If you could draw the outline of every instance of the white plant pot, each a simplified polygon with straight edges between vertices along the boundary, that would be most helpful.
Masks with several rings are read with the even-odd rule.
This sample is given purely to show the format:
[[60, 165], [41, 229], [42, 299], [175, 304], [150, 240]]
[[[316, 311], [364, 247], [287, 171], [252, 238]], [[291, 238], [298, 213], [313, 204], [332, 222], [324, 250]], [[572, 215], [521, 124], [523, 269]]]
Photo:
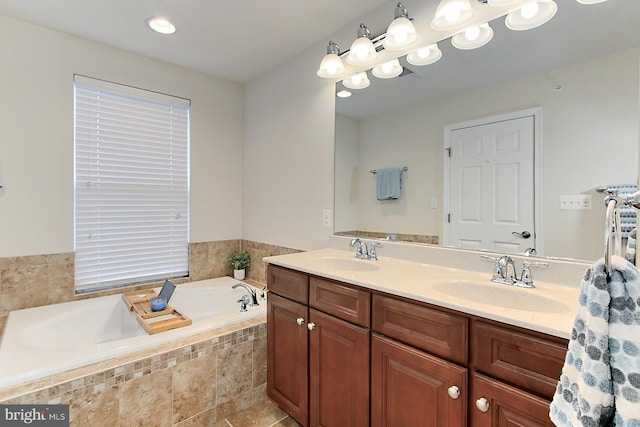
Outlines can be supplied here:
[[234, 279], [239, 280], [243, 280], [245, 277], [245, 269], [235, 270], [234, 268]]

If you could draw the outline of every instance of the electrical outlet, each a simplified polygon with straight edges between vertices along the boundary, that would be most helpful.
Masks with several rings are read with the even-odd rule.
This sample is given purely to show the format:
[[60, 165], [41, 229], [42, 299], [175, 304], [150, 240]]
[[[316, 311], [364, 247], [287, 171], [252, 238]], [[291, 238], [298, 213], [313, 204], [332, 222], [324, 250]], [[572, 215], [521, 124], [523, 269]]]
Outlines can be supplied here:
[[322, 221], [323, 227], [331, 227], [332, 225], [332, 210], [330, 209], [324, 209], [322, 212]]
[[592, 199], [590, 195], [560, 195], [560, 210], [588, 210], [592, 209]]

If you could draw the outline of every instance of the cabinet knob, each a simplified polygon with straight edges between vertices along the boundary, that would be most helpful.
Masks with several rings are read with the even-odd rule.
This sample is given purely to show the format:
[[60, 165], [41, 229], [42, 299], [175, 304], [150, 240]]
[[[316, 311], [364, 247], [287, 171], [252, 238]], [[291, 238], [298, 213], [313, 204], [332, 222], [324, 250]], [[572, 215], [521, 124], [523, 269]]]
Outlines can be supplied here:
[[488, 411], [489, 409], [489, 401], [485, 398], [478, 398], [480, 399], [476, 400], [476, 406], [479, 411], [483, 412], [483, 413]]
[[448, 388], [448, 394], [451, 398], [455, 400], [459, 398], [460, 394], [460, 389], [456, 386], [455, 385]]
[[311, 322], [312, 323], [308, 323], [307, 326], [308, 330], [311, 331], [315, 329], [316, 325], [315, 323]]
[[300, 317], [296, 319], [297, 324], [300, 326], [302, 326], [304, 324], [305, 320], [304, 318]]

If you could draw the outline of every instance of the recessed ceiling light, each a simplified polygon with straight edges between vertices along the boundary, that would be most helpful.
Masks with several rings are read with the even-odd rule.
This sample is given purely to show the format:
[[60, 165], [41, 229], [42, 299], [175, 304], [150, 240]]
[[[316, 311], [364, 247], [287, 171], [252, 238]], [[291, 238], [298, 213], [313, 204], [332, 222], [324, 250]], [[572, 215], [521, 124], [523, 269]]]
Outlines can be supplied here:
[[153, 30], [159, 33], [164, 34], [173, 34], [176, 30], [173, 24], [165, 18], [159, 17], [151, 17], [146, 20], [148, 26]]

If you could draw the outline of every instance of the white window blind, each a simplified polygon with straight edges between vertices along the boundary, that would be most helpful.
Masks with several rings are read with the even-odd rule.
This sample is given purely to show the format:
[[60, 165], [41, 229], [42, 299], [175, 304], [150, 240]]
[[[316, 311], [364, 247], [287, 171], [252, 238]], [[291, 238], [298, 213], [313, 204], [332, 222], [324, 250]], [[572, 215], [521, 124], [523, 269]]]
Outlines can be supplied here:
[[189, 197], [189, 100], [75, 75], [75, 204], [74, 208], [75, 244], [75, 285], [78, 292], [107, 288], [188, 275]]

